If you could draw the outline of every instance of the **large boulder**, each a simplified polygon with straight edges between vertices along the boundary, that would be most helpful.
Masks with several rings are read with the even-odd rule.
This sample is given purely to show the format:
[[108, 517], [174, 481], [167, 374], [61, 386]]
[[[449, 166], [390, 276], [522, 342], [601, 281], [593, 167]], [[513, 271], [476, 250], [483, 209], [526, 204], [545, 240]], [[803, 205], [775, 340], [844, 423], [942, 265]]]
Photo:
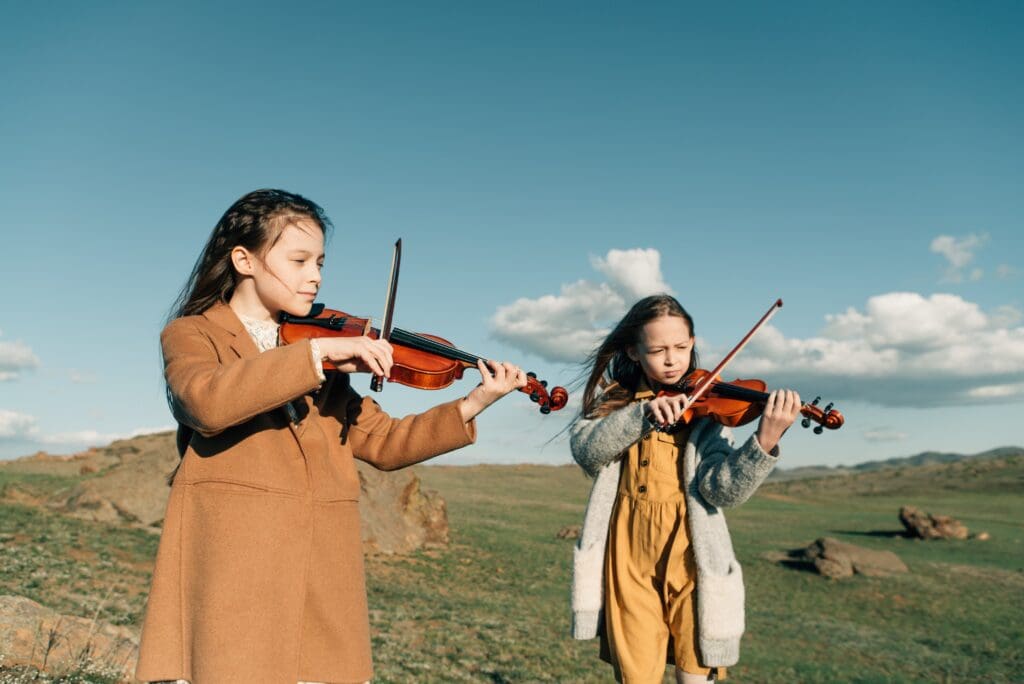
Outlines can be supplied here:
[[419, 478], [410, 470], [383, 472], [357, 460], [361, 489], [360, 507], [362, 522], [362, 536], [364, 550], [369, 553], [399, 554], [411, 552], [427, 545], [447, 545], [449, 541], [449, 528], [445, 501], [437, 492], [421, 490]]
[[879, 551], [841, 542], [833, 538], [825, 537], [818, 539], [806, 548], [792, 553], [793, 557], [810, 565], [819, 573], [825, 576], [838, 579], [860, 574], [868, 576], [882, 576], [908, 572], [908, 568], [896, 554], [890, 551]]
[[2, 595], [0, 599], [0, 654], [4, 655], [3, 664], [5, 668], [28, 666], [56, 673], [78, 672], [105, 675], [105, 680], [130, 677], [135, 665], [138, 648], [138, 637], [132, 629], [95, 620], [60, 614], [25, 597]]
[[913, 506], [902, 506], [899, 512], [899, 519], [906, 529], [909, 536], [921, 539], [968, 539], [968, 528], [961, 522], [950, 516], [929, 514]]

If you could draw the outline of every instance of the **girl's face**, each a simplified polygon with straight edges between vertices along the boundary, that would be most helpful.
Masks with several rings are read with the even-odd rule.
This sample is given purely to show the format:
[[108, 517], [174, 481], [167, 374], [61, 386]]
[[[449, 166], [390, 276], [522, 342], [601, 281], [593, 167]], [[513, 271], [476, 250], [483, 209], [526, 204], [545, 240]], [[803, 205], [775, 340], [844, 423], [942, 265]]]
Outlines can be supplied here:
[[685, 319], [678, 316], [664, 315], [650, 321], [642, 327], [638, 343], [626, 349], [629, 358], [639, 363], [653, 390], [659, 385], [672, 385], [678, 383], [687, 371], [690, 364], [694, 340]]
[[296, 218], [285, 227], [276, 243], [259, 259], [254, 260], [252, 274], [257, 295], [260, 301], [273, 317], [282, 311], [298, 316], [306, 315], [315, 299], [321, 283], [321, 271], [324, 259], [324, 236], [319, 226], [310, 219]]

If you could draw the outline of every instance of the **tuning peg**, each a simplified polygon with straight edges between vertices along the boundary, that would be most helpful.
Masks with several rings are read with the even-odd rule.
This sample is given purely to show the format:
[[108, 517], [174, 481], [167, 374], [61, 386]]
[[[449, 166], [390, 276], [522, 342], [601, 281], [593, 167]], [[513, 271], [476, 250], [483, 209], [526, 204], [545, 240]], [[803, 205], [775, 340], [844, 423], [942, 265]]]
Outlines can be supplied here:
[[817, 425], [813, 430], [815, 434], [822, 434], [825, 428], [821, 425]]
[[550, 414], [551, 410], [550, 406], [546, 404], [540, 406], [540, 412], [545, 415]]
[[531, 400], [535, 403], [539, 401], [540, 397], [538, 393], [536, 392], [531, 392], [529, 396]]
[[828, 414], [832, 409], [835, 403], [831, 402], [827, 404], [823, 410], [823, 414]]
[[809, 428], [811, 424], [811, 420], [809, 418], [805, 417], [801, 422], [801, 426], [804, 428]]
[[820, 395], [819, 397], [818, 395], [811, 403], [812, 406], [817, 406], [821, 399]]
[[540, 383], [541, 386], [547, 389], [548, 383], [546, 380], [541, 380]]
[[535, 373], [531, 371], [526, 373], [527, 377], [531, 378], [532, 379], [536, 379], [537, 376], [536, 373]]

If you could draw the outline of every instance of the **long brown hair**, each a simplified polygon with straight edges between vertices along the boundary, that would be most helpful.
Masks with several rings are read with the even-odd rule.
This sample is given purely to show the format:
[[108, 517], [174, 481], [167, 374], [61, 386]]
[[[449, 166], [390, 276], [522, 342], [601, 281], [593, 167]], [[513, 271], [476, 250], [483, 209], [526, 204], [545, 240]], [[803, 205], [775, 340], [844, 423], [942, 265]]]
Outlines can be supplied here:
[[[277, 241], [286, 226], [291, 222], [301, 218], [312, 220], [323, 232], [326, 240], [332, 225], [323, 209], [315, 203], [299, 195], [276, 189], [262, 189], [248, 193], [232, 204], [216, 224], [188, 279], [176, 299], [167, 318], [168, 322], [181, 317], [200, 314], [219, 302], [229, 302], [238, 282], [231, 258], [231, 251], [238, 245], [257, 255], [265, 254]], [[183, 456], [193, 435], [193, 429], [179, 421], [176, 439], [179, 456]], [[177, 417], [176, 402], [169, 387], [165, 387], [167, 401], [173, 414]], [[172, 484], [181, 461], [167, 477], [168, 484]]]
[[256, 254], [263, 254], [273, 246], [289, 223], [300, 218], [310, 219], [322, 230], [326, 239], [332, 224], [323, 209], [315, 203], [299, 195], [276, 189], [261, 189], [246, 194], [231, 205], [215, 226], [189, 277], [175, 301], [168, 316], [168, 321], [184, 316], [200, 314], [218, 302], [226, 302], [231, 298], [238, 281], [231, 259], [231, 251], [237, 246], [241, 246]]
[[[696, 335], [692, 318], [673, 296], [666, 294], [659, 294], [646, 297], [635, 303], [587, 360], [585, 365], [591, 367], [583, 394], [581, 417], [590, 418], [603, 416], [630, 403], [643, 377], [643, 372], [639, 362], [629, 358], [627, 348], [639, 343], [642, 330], [647, 323], [662, 316], [669, 315], [684, 318], [692, 335]], [[698, 367], [698, 352], [694, 344], [687, 374]]]

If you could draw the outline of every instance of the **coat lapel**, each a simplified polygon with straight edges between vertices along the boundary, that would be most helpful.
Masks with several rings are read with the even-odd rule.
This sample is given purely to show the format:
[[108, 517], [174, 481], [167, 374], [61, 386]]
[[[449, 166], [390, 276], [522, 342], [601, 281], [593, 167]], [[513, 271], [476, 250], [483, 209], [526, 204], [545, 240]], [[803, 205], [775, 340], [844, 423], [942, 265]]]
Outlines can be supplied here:
[[259, 350], [239, 319], [229, 305], [225, 303], [218, 303], [208, 309], [202, 315], [228, 333], [232, 339], [228, 346], [241, 358], [252, 358], [258, 356]]

